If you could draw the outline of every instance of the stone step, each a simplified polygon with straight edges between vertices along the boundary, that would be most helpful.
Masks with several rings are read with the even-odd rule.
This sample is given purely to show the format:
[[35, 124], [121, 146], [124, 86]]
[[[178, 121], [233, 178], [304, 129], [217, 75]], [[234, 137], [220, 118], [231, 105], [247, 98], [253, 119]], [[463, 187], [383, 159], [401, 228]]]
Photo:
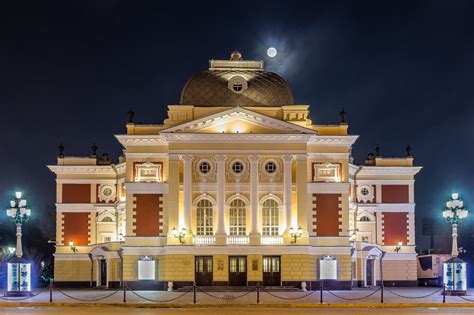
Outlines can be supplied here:
[[[208, 292], [239, 292], [248, 291], [255, 288], [255, 286], [200, 286], [199, 289]], [[295, 287], [289, 286], [264, 286], [263, 289], [274, 292], [282, 291], [283, 292], [299, 292], [303, 290]], [[188, 291], [192, 290], [193, 286], [185, 286], [175, 290], [179, 292]]]

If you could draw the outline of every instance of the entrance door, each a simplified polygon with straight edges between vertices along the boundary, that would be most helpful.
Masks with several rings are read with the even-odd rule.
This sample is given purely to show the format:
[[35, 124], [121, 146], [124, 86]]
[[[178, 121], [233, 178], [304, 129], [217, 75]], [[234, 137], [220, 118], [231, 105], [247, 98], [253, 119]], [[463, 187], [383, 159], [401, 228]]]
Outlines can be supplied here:
[[197, 286], [212, 286], [213, 282], [213, 256], [195, 256], [195, 281]]
[[281, 258], [280, 256], [263, 256], [263, 286], [281, 286], [281, 266], [280, 262]]
[[373, 272], [374, 260], [372, 259], [367, 259], [366, 262], [366, 285], [368, 286], [372, 286], [373, 284]]
[[107, 264], [105, 259], [101, 259], [100, 262], [100, 282], [99, 286], [107, 286]]
[[247, 256], [229, 256], [229, 286], [247, 286]]

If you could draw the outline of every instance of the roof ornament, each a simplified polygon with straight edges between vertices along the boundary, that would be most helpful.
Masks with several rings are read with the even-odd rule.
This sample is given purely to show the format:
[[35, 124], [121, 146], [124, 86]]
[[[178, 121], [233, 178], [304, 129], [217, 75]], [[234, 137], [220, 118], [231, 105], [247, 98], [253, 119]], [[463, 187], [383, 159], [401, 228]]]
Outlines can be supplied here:
[[95, 157], [97, 156], [97, 152], [98, 148], [95, 142], [94, 142], [92, 146], [91, 147], [92, 153], [91, 157]]
[[407, 157], [412, 157], [412, 148], [409, 143], [406, 148]]
[[381, 155], [380, 153], [381, 149], [379, 145], [377, 144], [376, 148], [375, 149], [376, 157], [380, 157]]
[[342, 110], [339, 114], [341, 118], [341, 124], [346, 124], [347, 114], [344, 110], [344, 108], [342, 108]]
[[236, 50], [231, 53], [231, 56], [230, 60], [234, 61], [238, 61], [242, 60], [242, 54], [238, 51]]
[[130, 124], [133, 124], [133, 119], [135, 115], [135, 113], [130, 109], [127, 114], [128, 116], [128, 122], [126, 123]]
[[58, 148], [59, 152], [58, 157], [63, 158], [64, 158], [64, 147], [62, 143], [61, 142], [58, 146]]

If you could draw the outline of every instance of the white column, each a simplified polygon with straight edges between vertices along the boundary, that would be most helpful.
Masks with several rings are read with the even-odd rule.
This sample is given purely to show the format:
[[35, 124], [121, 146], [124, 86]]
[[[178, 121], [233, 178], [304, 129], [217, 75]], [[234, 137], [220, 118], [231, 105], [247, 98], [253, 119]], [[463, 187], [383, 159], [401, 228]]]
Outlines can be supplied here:
[[225, 212], [225, 164], [227, 157], [224, 155], [216, 155], [215, 160], [217, 164], [217, 217], [216, 240], [216, 244], [222, 244], [222, 245], [226, 243], [225, 222], [225, 216], [224, 218]]
[[[293, 224], [292, 219], [292, 165], [293, 155], [287, 155], [282, 157], [283, 163], [283, 177], [284, 175], [283, 186], [284, 193], [283, 196], [283, 200], [285, 216], [284, 227], [286, 232]], [[293, 227], [296, 229], [297, 227]]]
[[179, 228], [184, 227], [189, 233], [191, 230], [191, 225], [192, 219], [191, 221], [192, 197], [192, 161], [193, 157], [190, 155], [183, 155], [179, 158], [181, 158], [183, 162], [183, 219], [182, 224]]
[[259, 177], [258, 168], [260, 156], [249, 156], [250, 168], [250, 206], [251, 224], [249, 236], [251, 245], [258, 245], [260, 242], [260, 234], [258, 230], [258, 206], [259, 202], [258, 177]]
[[21, 258], [23, 254], [22, 249], [22, 239], [21, 241], [22, 235], [22, 231], [21, 224], [16, 224], [16, 256], [19, 258]]
[[458, 237], [457, 226], [459, 225], [455, 224], [452, 224], [452, 257], [456, 257], [458, 256], [458, 252], [457, 235]]

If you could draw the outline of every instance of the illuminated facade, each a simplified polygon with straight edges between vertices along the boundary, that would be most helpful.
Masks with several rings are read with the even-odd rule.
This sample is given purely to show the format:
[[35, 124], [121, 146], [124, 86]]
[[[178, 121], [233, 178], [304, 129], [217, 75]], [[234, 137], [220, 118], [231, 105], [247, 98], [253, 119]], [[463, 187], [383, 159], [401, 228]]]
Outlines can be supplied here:
[[130, 286], [163, 289], [193, 285], [253, 286], [259, 283], [268, 286], [291, 286], [315, 288], [323, 278], [327, 287], [346, 288], [378, 284], [380, 280], [380, 258], [383, 250], [383, 277], [387, 285], [415, 285], [417, 278], [414, 214], [414, 177], [421, 167], [413, 167], [413, 157], [387, 158], [371, 155], [362, 167], [352, 164], [350, 151], [358, 136], [350, 135], [342, 114], [342, 123], [334, 125], [317, 125], [308, 119], [309, 105], [294, 105], [292, 93], [287, 83], [279, 75], [264, 71], [262, 61], [244, 61], [236, 51], [229, 60], [210, 60], [208, 69], [193, 76], [183, 88], [180, 105], [168, 105], [168, 118], [161, 124], [146, 125], [134, 123], [130, 113], [127, 134], [115, 136], [124, 148], [124, 154], [116, 165], [95, 156], [85, 157], [59, 156], [57, 165], [48, 167], [56, 174], [57, 192], [57, 229], [55, 263], [55, 283], [66, 285], [118, 286], [122, 278]]

